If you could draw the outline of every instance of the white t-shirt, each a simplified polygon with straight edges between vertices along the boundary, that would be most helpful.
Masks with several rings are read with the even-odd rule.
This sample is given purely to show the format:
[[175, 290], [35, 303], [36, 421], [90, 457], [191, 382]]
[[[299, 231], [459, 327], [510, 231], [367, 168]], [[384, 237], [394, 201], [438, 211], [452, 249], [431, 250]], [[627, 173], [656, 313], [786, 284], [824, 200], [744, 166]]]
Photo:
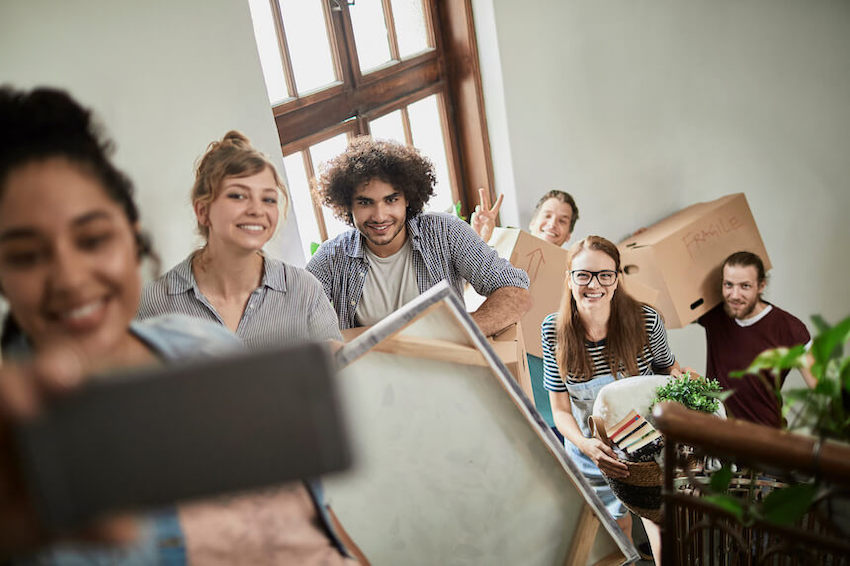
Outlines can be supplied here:
[[413, 262], [413, 251], [409, 238], [399, 251], [389, 257], [379, 257], [364, 246], [365, 254], [370, 266], [365, 280], [361, 299], [357, 307], [356, 316], [356, 323], [362, 326], [370, 326], [381, 320], [420, 294]]

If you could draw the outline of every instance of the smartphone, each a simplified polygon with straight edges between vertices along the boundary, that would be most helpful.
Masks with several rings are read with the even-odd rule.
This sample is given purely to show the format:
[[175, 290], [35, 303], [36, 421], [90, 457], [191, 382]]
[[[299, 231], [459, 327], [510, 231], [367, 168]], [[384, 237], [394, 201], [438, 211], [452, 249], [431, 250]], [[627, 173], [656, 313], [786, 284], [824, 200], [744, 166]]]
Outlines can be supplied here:
[[51, 401], [40, 416], [16, 428], [16, 441], [26, 480], [47, 528], [61, 530], [81, 525], [110, 512], [139, 510], [232, 491], [252, 489], [343, 470], [351, 464], [350, 449], [335, 386], [335, 373], [324, 345], [306, 344], [284, 349], [160, 367], [93, 379], [80, 389]]

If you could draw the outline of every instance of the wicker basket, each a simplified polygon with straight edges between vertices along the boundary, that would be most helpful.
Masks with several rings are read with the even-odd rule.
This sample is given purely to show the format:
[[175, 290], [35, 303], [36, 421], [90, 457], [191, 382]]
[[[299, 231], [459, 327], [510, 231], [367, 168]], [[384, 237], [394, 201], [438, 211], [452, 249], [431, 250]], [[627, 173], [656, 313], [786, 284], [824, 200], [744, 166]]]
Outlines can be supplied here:
[[[620, 461], [628, 466], [629, 476], [626, 478], [614, 478], [602, 473], [617, 498], [633, 513], [658, 523], [662, 520], [662, 500], [663, 470], [655, 461], [641, 462]], [[597, 416], [590, 416], [589, 423], [591, 430], [595, 437], [613, 448], [613, 444], [609, 439], [602, 419]]]

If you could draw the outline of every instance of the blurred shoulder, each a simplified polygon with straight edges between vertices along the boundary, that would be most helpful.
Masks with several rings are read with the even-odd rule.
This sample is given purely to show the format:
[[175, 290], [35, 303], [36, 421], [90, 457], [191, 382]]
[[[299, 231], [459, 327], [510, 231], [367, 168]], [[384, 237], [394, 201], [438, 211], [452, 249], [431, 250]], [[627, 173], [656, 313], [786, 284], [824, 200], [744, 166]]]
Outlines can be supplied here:
[[220, 324], [178, 313], [169, 313], [142, 320], [134, 320], [131, 324], [131, 330], [143, 341], [165, 358], [174, 359], [194, 357], [218, 356], [244, 349], [241, 340], [226, 328]]

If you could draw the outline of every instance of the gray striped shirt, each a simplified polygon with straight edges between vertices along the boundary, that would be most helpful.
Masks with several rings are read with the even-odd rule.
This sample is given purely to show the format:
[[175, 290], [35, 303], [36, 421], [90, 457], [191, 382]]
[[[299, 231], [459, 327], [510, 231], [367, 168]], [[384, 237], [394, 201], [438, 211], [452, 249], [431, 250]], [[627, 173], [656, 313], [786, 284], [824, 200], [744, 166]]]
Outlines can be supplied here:
[[[406, 225], [413, 250], [413, 262], [420, 294], [443, 280], [447, 280], [461, 300], [463, 296], [463, 280], [468, 281], [480, 295], [488, 296], [498, 288], [511, 286], [528, 289], [529, 283], [528, 275], [522, 270], [514, 267], [491, 248], [465, 222], [454, 216], [443, 213], [424, 213], [408, 219]], [[355, 315], [361, 298], [365, 279], [369, 269], [360, 232], [353, 229], [323, 243], [307, 265], [307, 270], [319, 279], [338, 314], [340, 329], [356, 327]]]
[[[639, 375], [649, 375], [655, 372], [664, 372], [675, 363], [675, 359], [669, 347], [665, 328], [659, 314], [652, 307], [642, 305], [646, 331], [649, 341], [636, 361]], [[564, 381], [572, 383], [588, 381], [568, 374], [564, 380], [559, 372], [556, 359], [557, 323], [558, 313], [553, 313], [544, 318], [541, 326], [544, 367], [544, 386], [548, 391], [561, 392], [567, 391]], [[607, 361], [607, 339], [597, 342], [586, 341], [585, 346], [591, 358], [594, 370], [592, 378], [610, 373]]]
[[[250, 348], [256, 349], [304, 341], [341, 340], [334, 313], [318, 281], [304, 270], [287, 264], [279, 260], [264, 256], [262, 282], [252, 293], [235, 332]], [[216, 310], [199, 289], [191, 268], [193, 254], [156, 280], [145, 284], [138, 314], [140, 320], [166, 313], [180, 313], [224, 324]]]

